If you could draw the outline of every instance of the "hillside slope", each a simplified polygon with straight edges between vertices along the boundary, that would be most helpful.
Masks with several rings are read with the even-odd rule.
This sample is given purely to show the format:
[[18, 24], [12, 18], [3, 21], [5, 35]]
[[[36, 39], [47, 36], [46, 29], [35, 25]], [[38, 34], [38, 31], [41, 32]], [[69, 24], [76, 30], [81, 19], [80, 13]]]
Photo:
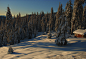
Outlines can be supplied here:
[[75, 59], [73, 58], [79, 59], [83, 59], [81, 58], [85, 59], [86, 57], [86, 39], [85, 38], [83, 39], [79, 39], [79, 40], [75, 38], [75, 39], [70, 38], [69, 40], [69, 38], [67, 39], [68, 43], [67, 46], [57, 46], [55, 43], [56, 38], [54, 36], [55, 33], [53, 32], [54, 33], [50, 33], [52, 34], [52, 38], [51, 39], [47, 39], [47, 33], [46, 35], [42, 35], [42, 34], [43, 33], [39, 32], [36, 38], [30, 39], [21, 40], [21, 43], [13, 45], [12, 46], [12, 47], [14, 51], [14, 53], [12, 54], [7, 54], [8, 48], [10, 46], [6, 46], [0, 47], [0, 59], [53, 59], [51, 58], [56, 59], [64, 59], [62, 58], [67, 59]]

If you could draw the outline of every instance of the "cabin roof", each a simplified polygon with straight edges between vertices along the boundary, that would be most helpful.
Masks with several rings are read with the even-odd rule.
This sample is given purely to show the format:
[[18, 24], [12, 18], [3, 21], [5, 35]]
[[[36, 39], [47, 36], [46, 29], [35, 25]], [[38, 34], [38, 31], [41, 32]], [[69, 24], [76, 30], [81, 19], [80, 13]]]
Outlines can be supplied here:
[[79, 29], [72, 32], [76, 34], [85, 35], [86, 33], [86, 28], [85, 30], [81, 29]]

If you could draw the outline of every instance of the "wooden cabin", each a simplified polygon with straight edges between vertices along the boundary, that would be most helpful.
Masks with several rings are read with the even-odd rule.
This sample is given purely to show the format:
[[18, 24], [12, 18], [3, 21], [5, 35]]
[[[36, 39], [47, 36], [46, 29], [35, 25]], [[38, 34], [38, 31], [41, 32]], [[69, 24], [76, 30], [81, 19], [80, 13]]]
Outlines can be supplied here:
[[76, 30], [73, 32], [75, 37], [82, 38], [86, 38], [86, 28], [85, 30], [81, 29], [77, 29], [79, 30]]

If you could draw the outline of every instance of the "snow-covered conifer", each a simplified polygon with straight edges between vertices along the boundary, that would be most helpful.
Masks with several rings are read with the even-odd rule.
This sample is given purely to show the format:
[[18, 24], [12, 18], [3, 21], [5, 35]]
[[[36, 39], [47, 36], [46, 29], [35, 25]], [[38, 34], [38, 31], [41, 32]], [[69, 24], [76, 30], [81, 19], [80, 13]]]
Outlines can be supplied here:
[[6, 46], [7, 44], [7, 33], [5, 31], [3, 39], [3, 45]]
[[56, 15], [55, 27], [55, 31], [57, 31], [58, 27], [60, 24], [60, 17], [62, 14], [62, 4], [60, 5], [59, 3], [59, 7], [57, 12]]
[[52, 35], [51, 34], [51, 30], [50, 25], [52, 24], [49, 24], [49, 29], [48, 38], [50, 39]]
[[84, 4], [85, 0], [75, 0], [74, 3], [73, 12], [71, 22], [71, 33], [72, 35], [73, 31], [81, 28], [82, 20], [83, 8], [82, 4]]
[[31, 22], [28, 22], [29, 34], [29, 39], [33, 38], [32, 37], [32, 27], [31, 29], [32, 25], [31, 27]]
[[[60, 11], [56, 14], [59, 15], [57, 14], [62, 13], [58, 16], [60, 17], [56, 16], [56, 17], [60, 19], [57, 20], [59, 25], [57, 29], [56, 27], [57, 32], [56, 30], [57, 33], [57, 37], [56, 35], [57, 40], [56, 38], [55, 43], [58, 45], [66, 45], [67, 43], [66, 39], [67, 37], [67, 21], [66, 23], [67, 19], [65, 17], [64, 13], [61, 11]], [[61, 9], [57, 9], [59, 10], [63, 10], [62, 9], [62, 3], [60, 7], [61, 7]]]
[[38, 32], [42, 31], [41, 30], [41, 20], [42, 18], [41, 13], [40, 13], [38, 21]]
[[57, 40], [56, 38], [55, 42], [58, 46], [59, 45], [66, 45], [67, 43], [66, 39], [67, 37], [67, 22], [65, 22], [65, 19], [63, 15], [62, 15], [60, 19], [61, 19], [61, 21], [57, 31], [57, 38], [56, 36]]
[[47, 26], [48, 22], [48, 11], [46, 15], [45, 13], [45, 31], [48, 32], [48, 24]]
[[35, 31], [37, 31], [35, 26], [34, 33], [34, 39], [36, 36], [37, 32]]
[[13, 48], [10, 46], [9, 45], [8, 54], [12, 54], [13, 52]]
[[65, 6], [66, 10], [65, 13], [68, 24], [67, 25], [70, 29], [69, 28], [68, 32], [71, 33], [71, 21], [73, 8], [72, 5], [71, 0], [68, 2], [67, 1], [66, 8]]
[[0, 48], [2, 45], [2, 40], [1, 29], [0, 32]]
[[50, 25], [51, 23], [50, 28], [52, 31], [54, 27], [54, 17], [53, 10], [53, 6], [51, 9], [50, 20], [49, 18], [49, 23]]
[[86, 5], [85, 5], [83, 10], [83, 14], [82, 25], [84, 28], [85, 30], [86, 26]]
[[45, 30], [45, 17], [43, 15], [41, 23], [42, 28], [42, 32], [46, 31]]

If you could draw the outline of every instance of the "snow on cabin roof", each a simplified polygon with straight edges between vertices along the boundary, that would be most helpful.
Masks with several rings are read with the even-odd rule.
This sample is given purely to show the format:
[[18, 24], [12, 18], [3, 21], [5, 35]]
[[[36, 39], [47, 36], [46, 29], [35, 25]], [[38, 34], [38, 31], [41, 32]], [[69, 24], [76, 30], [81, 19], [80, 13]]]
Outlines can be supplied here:
[[81, 29], [77, 29], [79, 30], [75, 30], [73, 33], [84, 35], [86, 34], [86, 28], [85, 30]]

